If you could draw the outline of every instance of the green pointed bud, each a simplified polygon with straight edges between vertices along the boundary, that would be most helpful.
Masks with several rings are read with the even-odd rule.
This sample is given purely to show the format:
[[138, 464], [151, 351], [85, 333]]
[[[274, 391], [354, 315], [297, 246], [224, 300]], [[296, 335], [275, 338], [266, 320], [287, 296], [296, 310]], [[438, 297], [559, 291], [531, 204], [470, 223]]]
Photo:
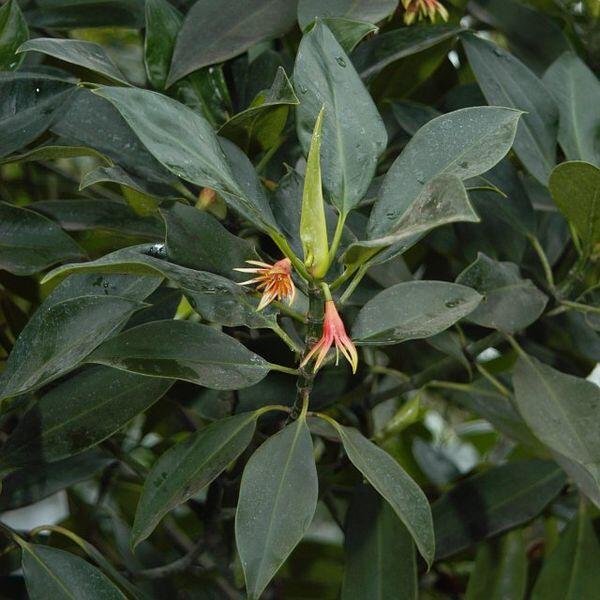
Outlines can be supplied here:
[[302, 203], [302, 210], [300, 226], [300, 233], [304, 254], [304, 263], [309, 273], [317, 279], [323, 278], [328, 270], [329, 260], [328, 240], [322, 187], [320, 159], [321, 133], [324, 107], [320, 111], [315, 124], [308, 156], [306, 170]]

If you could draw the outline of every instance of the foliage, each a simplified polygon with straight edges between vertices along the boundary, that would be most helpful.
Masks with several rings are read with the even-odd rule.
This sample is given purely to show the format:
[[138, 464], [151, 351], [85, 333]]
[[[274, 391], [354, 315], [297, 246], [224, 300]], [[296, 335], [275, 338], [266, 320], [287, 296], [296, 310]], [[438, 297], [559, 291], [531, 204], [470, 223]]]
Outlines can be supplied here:
[[[600, 389], [589, 377], [600, 360], [600, 87], [600, 11], [597, 0], [330, 0], [9, 0], [0, 6], [0, 592], [3, 598], [334, 598], [351, 599], [597, 598], [600, 555]], [[69, 503], [58, 523], [31, 516], [28, 526], [14, 524], [23, 509], [54, 497]]]

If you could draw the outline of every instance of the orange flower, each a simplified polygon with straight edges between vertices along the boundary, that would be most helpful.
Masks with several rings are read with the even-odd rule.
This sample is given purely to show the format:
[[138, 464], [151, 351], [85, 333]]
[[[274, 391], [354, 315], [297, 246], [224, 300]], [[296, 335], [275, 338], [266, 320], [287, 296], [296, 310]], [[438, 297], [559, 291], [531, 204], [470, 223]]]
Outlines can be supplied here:
[[256, 289], [262, 292], [262, 298], [257, 308], [257, 312], [263, 309], [275, 300], [287, 300], [289, 304], [293, 303], [295, 297], [296, 291], [291, 275], [291, 261], [287, 257], [271, 265], [260, 261], [247, 260], [247, 264], [256, 265], [252, 268], [235, 268], [234, 270], [240, 272], [257, 274], [258, 276], [249, 280], [240, 283], [239, 285], [246, 285], [257, 283]]
[[421, 20], [428, 17], [434, 23], [438, 14], [439, 14], [444, 21], [447, 21], [449, 17], [448, 12], [444, 6], [437, 0], [402, 0], [402, 3], [405, 10], [404, 21], [406, 25], [410, 25], [416, 20]]
[[321, 338], [313, 347], [301, 363], [301, 367], [308, 363], [316, 354], [315, 371], [319, 369], [325, 359], [330, 348], [335, 342], [336, 352], [336, 364], [338, 364], [339, 358], [339, 352], [340, 350], [352, 367], [353, 374], [357, 372], [358, 356], [356, 348], [346, 332], [343, 322], [338, 313], [333, 300], [327, 300], [325, 304], [325, 311], [323, 325], [323, 333]]

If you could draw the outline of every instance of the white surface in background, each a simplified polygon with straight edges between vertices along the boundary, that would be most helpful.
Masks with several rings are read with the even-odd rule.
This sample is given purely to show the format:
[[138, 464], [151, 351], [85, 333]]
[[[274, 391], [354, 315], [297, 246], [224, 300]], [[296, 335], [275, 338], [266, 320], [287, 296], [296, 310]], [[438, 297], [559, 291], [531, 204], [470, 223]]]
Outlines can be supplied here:
[[69, 513], [67, 495], [65, 491], [61, 491], [41, 501], [29, 506], [5, 512], [0, 515], [0, 519], [7, 525], [12, 528], [18, 530], [30, 530], [41, 525], [56, 524], [68, 517]]

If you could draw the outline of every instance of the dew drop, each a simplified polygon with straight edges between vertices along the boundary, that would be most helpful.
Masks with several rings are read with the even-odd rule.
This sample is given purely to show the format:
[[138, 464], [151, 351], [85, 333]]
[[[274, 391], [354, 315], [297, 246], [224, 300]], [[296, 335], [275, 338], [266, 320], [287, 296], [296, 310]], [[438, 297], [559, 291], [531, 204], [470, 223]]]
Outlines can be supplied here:
[[493, 51], [496, 56], [503, 57], [505, 56], [504, 52], [499, 48], [494, 48]]
[[453, 308], [457, 306], [462, 303], [462, 299], [458, 298], [454, 299], [452, 299], [445, 302], [445, 306], [448, 308]]
[[300, 91], [302, 94], [306, 94], [308, 91], [308, 89], [304, 86], [301, 85], [300, 87]]
[[36, 87], [35, 91], [36, 93], [40, 93], [40, 88], [38, 88]]
[[462, 162], [461, 162], [459, 166], [463, 169], [467, 169], [469, 166], [468, 162], [464, 161]]
[[337, 59], [336, 60], [337, 64], [343, 68], [347, 67], [346, 66], [346, 62], [343, 57], [339, 56], [335, 58]]

